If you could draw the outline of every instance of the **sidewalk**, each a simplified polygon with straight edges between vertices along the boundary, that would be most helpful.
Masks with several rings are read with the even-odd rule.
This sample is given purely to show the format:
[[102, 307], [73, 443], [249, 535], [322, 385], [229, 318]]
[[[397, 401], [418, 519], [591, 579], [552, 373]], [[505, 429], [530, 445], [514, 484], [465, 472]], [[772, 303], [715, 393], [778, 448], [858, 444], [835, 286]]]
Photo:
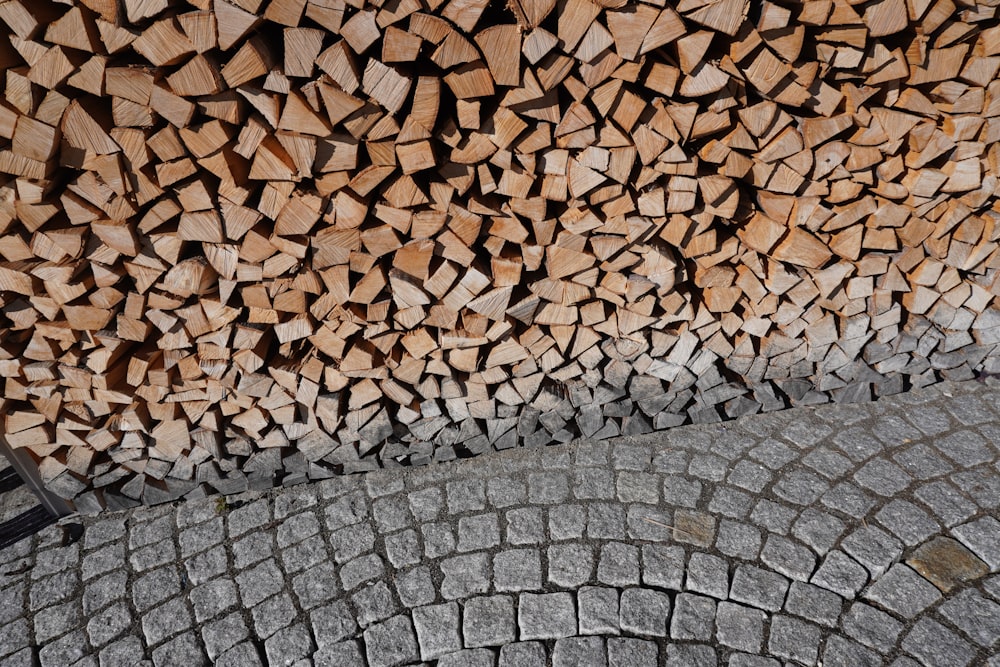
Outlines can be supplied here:
[[[268, 492], [68, 519], [0, 552], [0, 665], [11, 665], [366, 665], [381, 667], [425, 662], [443, 666], [622, 665], [882, 665], [999, 665], [1000, 579], [1000, 389], [973, 381], [945, 384], [869, 404], [801, 408], [633, 438], [510, 451], [457, 462], [347, 477]], [[84, 524], [81, 538], [72, 542], [71, 523]]]

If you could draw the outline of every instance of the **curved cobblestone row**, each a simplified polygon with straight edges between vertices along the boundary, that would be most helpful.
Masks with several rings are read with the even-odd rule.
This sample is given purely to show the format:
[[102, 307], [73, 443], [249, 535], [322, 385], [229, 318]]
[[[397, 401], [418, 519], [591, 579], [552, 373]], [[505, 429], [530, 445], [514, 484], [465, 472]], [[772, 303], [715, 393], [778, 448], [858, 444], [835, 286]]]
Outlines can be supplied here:
[[441, 465], [342, 478], [259, 494], [191, 502], [86, 518], [83, 539], [64, 547], [58, 526], [0, 552], [0, 662], [4, 665], [198, 665], [400, 665], [424, 662], [444, 666], [617, 665], [999, 665], [1000, 625], [1000, 390], [976, 382], [945, 385], [869, 404], [798, 409], [612, 442], [582, 442], [541, 449], [523, 449]]

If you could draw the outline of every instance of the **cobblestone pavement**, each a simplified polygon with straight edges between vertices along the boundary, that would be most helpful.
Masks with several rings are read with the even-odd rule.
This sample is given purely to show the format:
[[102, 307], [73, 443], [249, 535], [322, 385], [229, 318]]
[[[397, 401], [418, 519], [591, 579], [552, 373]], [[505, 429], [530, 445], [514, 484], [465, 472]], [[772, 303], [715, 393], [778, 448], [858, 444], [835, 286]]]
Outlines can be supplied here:
[[608, 443], [584, 442], [542, 449], [517, 450], [443, 465], [342, 478], [265, 493], [71, 519], [86, 524], [82, 538], [66, 547], [58, 525], [0, 552], [0, 665], [270, 665], [390, 666], [424, 662], [442, 666], [709, 665], [1000, 665], [1000, 587], [1000, 389], [975, 382], [945, 385], [868, 404], [797, 409]]

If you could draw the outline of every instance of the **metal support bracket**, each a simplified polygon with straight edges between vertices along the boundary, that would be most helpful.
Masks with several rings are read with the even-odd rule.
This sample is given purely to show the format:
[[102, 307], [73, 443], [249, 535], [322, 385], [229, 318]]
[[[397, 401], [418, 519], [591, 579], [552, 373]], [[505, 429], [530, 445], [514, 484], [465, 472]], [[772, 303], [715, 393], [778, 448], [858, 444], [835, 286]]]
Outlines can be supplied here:
[[52, 493], [45, 488], [38, 471], [37, 466], [29, 454], [25, 451], [11, 448], [4, 437], [0, 433], [0, 454], [3, 454], [49, 514], [55, 517], [62, 517], [73, 513], [73, 508], [66, 500]]

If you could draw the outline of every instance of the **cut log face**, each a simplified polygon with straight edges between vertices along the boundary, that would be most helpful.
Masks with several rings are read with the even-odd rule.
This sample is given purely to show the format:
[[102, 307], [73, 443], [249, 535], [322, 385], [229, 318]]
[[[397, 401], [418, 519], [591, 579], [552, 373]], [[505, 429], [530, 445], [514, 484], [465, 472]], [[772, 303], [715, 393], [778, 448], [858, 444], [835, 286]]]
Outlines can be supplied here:
[[0, 0], [0, 357], [7, 441], [33, 454], [56, 490], [86, 506], [169, 500], [208, 487], [218, 491], [397, 464], [419, 464], [514, 446], [608, 437], [826, 400], [857, 400], [1000, 368], [1000, 204], [1000, 8], [996, 4], [894, 0], [803, 3], [691, 0], [678, 3], [571, 0], [372, 2], [365, 0], [58, 0]]

